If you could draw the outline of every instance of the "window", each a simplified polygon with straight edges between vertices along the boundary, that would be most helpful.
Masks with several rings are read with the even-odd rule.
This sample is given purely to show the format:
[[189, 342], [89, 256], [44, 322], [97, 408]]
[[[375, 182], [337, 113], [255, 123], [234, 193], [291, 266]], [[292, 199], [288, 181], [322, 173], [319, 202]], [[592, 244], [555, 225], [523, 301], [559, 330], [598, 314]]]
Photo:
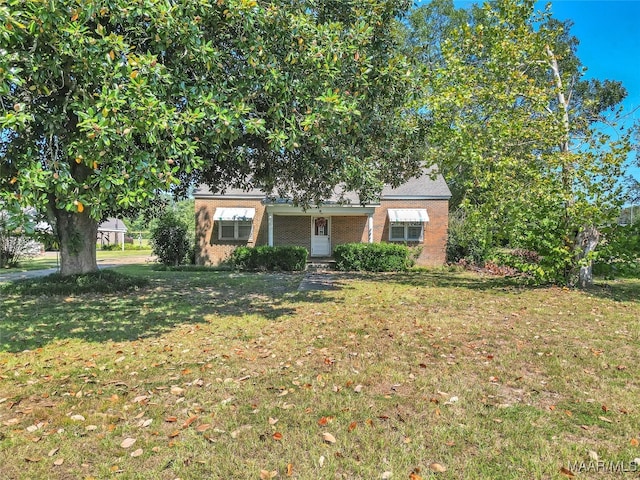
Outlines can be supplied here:
[[255, 215], [255, 208], [244, 207], [230, 208], [217, 208], [214, 214], [213, 220], [219, 223], [218, 228], [218, 238], [221, 240], [250, 240], [252, 237], [253, 220]]
[[238, 220], [234, 221], [228, 220], [221, 220], [219, 226], [219, 239], [224, 240], [249, 240], [252, 235], [252, 221], [242, 221]]
[[392, 222], [390, 225], [390, 241], [423, 241], [423, 223], [419, 222]]

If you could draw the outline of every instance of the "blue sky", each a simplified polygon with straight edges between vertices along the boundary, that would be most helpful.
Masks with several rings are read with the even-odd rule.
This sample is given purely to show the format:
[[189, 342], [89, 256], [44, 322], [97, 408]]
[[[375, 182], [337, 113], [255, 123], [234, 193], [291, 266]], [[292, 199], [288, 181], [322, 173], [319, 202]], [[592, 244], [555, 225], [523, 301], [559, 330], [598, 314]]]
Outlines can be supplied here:
[[[570, 33], [579, 39], [578, 56], [587, 70], [586, 77], [621, 81], [629, 93], [623, 105], [628, 115], [625, 119], [625, 124], [630, 126], [636, 121], [640, 121], [640, 0], [554, 0], [536, 2], [536, 9], [543, 11], [547, 3], [551, 3], [552, 17], [562, 20], [571, 19], [574, 24]], [[640, 181], [640, 168], [633, 163], [628, 172]], [[473, 3], [483, 3], [467, 0], [453, 1], [457, 7], [466, 7]]]
[[[570, 32], [581, 41], [578, 47], [578, 56], [587, 70], [586, 77], [621, 81], [629, 93], [624, 103], [625, 111], [629, 113], [624, 123], [631, 126], [636, 121], [640, 121], [640, 0], [556, 0], [551, 2], [551, 10], [554, 17], [560, 20], [571, 19], [574, 24]], [[630, 172], [636, 179], [640, 180], [640, 168], [634, 165]], [[542, 1], [536, 3], [537, 8], [543, 9], [547, 2]]]

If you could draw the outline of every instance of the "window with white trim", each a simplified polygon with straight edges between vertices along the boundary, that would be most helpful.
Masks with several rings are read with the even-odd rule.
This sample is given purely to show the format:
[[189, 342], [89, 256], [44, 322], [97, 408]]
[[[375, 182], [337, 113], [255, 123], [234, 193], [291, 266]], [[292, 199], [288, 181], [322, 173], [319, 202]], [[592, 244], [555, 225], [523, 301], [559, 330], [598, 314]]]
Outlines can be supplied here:
[[390, 226], [389, 241], [423, 241], [424, 224], [420, 222], [391, 222]]
[[248, 240], [252, 238], [252, 232], [253, 222], [250, 220], [246, 221], [236, 220], [219, 220], [219, 240]]

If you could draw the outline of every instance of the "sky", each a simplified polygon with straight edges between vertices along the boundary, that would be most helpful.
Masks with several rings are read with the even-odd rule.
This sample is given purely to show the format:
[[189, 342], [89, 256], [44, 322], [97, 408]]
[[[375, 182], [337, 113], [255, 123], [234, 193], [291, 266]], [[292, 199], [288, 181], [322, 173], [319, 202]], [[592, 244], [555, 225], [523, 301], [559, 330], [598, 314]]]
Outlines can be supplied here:
[[[633, 125], [635, 121], [640, 121], [640, 0], [551, 0], [536, 2], [536, 9], [543, 11], [547, 3], [551, 4], [552, 16], [559, 20], [572, 20], [574, 24], [571, 29], [571, 34], [579, 39], [577, 54], [583, 65], [587, 67], [586, 78], [608, 79], [621, 81], [629, 93], [623, 104], [628, 115], [624, 120], [625, 125]], [[629, 173], [640, 181], [640, 168], [631, 161], [634, 157], [630, 156], [630, 164]], [[464, 8], [475, 2], [468, 0], [454, 1], [455, 6]]]
[[[620, 80], [629, 93], [623, 104], [628, 115], [625, 119], [625, 124], [633, 125], [635, 121], [640, 121], [640, 0], [556, 0], [550, 2], [553, 17], [562, 20], [571, 19], [574, 24], [570, 32], [581, 41], [576, 52], [583, 65], [587, 67], [586, 78]], [[640, 182], [640, 167], [634, 166], [628, 171]], [[547, 2], [540, 1], [535, 4], [538, 9], [542, 10]]]

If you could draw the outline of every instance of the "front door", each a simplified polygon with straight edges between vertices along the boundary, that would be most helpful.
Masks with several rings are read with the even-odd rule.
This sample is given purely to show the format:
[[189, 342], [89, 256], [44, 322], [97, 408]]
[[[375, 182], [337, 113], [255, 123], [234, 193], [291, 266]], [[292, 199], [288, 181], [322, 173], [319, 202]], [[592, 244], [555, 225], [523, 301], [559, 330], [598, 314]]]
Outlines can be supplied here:
[[311, 235], [311, 251], [310, 255], [314, 257], [325, 257], [330, 256], [331, 252], [330, 229], [330, 217], [311, 217], [311, 226], [312, 230]]

